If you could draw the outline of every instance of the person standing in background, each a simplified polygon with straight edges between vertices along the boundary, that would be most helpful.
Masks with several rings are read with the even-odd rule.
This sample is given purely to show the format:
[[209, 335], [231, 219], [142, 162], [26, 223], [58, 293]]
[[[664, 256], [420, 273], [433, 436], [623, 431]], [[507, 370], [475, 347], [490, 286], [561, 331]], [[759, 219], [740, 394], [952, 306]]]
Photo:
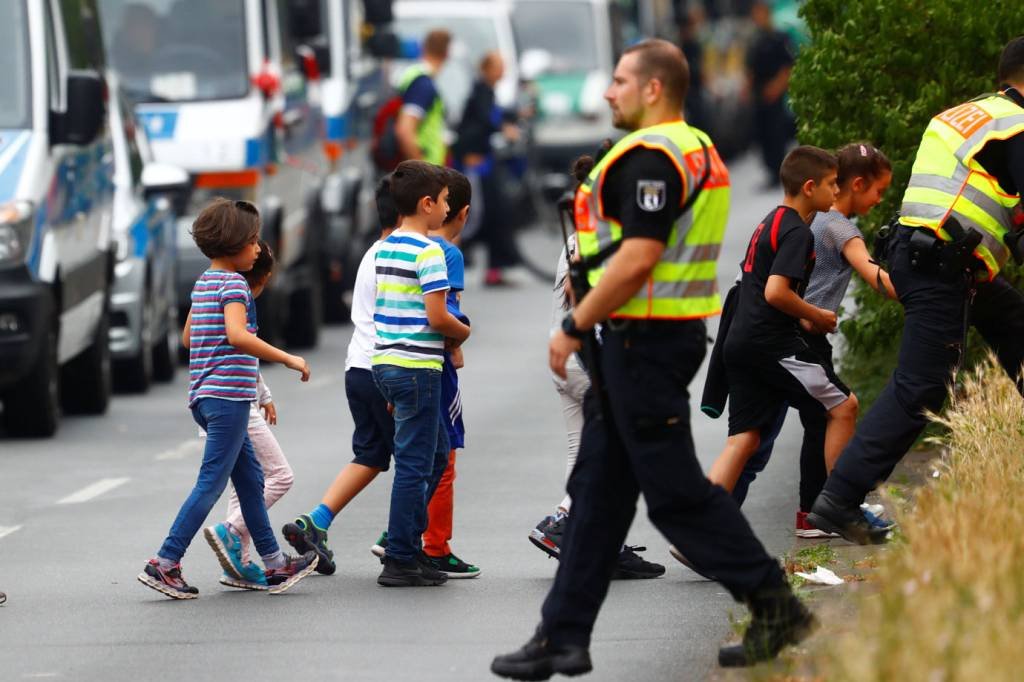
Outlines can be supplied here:
[[448, 150], [444, 139], [445, 127], [445, 113], [442, 99], [433, 80], [447, 61], [451, 35], [447, 30], [438, 29], [429, 32], [423, 40], [423, 61], [408, 68], [402, 76], [398, 89], [402, 95], [402, 105], [395, 123], [395, 134], [403, 159], [422, 160], [438, 165], [446, 165]]
[[747, 53], [747, 68], [751, 91], [754, 102], [754, 135], [761, 149], [762, 159], [767, 175], [764, 189], [774, 189], [780, 184], [779, 170], [786, 151], [787, 144], [795, 135], [795, 124], [787, 103], [786, 95], [795, 58], [789, 38], [785, 33], [775, 29], [772, 22], [771, 8], [765, 0], [757, 0], [751, 7], [750, 17], [758, 29]]
[[456, 165], [479, 183], [482, 196], [482, 221], [479, 238], [487, 247], [487, 269], [485, 280], [486, 286], [500, 286], [507, 283], [503, 276], [503, 270], [519, 263], [509, 222], [506, 218], [500, 179], [494, 156], [492, 136], [500, 132], [514, 142], [520, 133], [514, 123], [514, 115], [504, 111], [496, 104], [495, 87], [504, 75], [504, 60], [497, 51], [486, 53], [480, 62], [479, 73], [467, 100], [457, 130], [457, 141], [454, 147]]

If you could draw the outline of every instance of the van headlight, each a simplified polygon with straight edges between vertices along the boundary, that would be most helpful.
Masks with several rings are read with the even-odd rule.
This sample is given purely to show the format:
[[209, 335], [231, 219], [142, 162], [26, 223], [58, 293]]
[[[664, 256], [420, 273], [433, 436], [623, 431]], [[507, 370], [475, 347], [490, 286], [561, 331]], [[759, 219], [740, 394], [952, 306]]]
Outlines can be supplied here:
[[0, 263], [15, 262], [23, 259], [28, 249], [31, 238], [31, 220], [33, 213], [33, 204], [28, 201], [14, 201], [0, 205]]

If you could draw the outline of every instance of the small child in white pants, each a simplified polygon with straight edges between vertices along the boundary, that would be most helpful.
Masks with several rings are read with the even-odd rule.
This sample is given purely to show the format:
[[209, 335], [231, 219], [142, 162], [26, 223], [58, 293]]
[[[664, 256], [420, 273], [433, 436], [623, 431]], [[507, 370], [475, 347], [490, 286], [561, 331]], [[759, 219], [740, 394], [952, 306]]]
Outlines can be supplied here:
[[[293, 471], [269, 426], [277, 424], [277, 414], [271, 393], [260, 372], [257, 382], [257, 400], [251, 403], [247, 430], [248, 436], [264, 474], [264, 495], [265, 505], [268, 509], [289, 491], [293, 483]], [[224, 537], [237, 537], [244, 577], [252, 579], [240, 580], [225, 572], [219, 581], [224, 585], [246, 589], [260, 589], [262, 570], [251, 561], [249, 553], [251, 539], [243, 518], [237, 492], [229, 482], [230, 495], [226, 518], [223, 523], [207, 529], [207, 534], [214, 533]], [[273, 272], [274, 256], [268, 245], [261, 240], [259, 257], [251, 270], [243, 274], [248, 282], [254, 299], [263, 292]], [[200, 431], [200, 437], [205, 437], [205, 432]]]

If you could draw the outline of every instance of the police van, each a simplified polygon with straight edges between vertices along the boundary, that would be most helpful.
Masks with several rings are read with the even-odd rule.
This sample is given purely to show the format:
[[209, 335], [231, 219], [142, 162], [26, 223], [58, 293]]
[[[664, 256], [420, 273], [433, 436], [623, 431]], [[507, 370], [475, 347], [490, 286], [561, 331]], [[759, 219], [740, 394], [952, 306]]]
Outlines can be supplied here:
[[278, 262], [275, 278], [258, 302], [261, 335], [273, 339], [281, 337], [295, 346], [313, 346], [317, 343], [322, 317], [322, 290], [316, 262], [322, 227], [318, 211], [319, 192], [327, 167], [321, 148], [322, 115], [319, 108], [318, 85], [310, 76], [290, 28], [292, 16], [287, 0], [100, 0], [103, 31], [109, 59], [146, 130], [156, 161], [184, 168], [190, 174], [191, 192], [178, 223], [177, 294], [180, 320], [187, 314], [192, 286], [208, 263], [191, 240], [190, 229], [195, 216], [213, 196], [253, 201], [262, 209], [263, 237], [270, 243]]
[[111, 73], [107, 78], [110, 94], [108, 102], [114, 161], [113, 237], [116, 250], [115, 275], [110, 305], [110, 344], [116, 388], [143, 393], [153, 380], [170, 382], [175, 372], [180, 335], [177, 313], [175, 285], [176, 251], [176, 203], [189, 187], [189, 176], [183, 169], [153, 162], [144, 131], [136, 125], [131, 106], [119, 90], [116, 76]]
[[8, 435], [49, 436], [56, 431], [61, 403], [67, 412], [102, 413], [107, 409], [110, 392], [109, 313], [108, 302], [112, 273], [111, 226], [112, 167], [111, 143], [106, 120], [102, 49], [97, 43], [96, 9], [92, 0], [10, 0], [0, 3], [0, 71], [6, 75], [0, 99], [0, 401], [3, 405], [2, 419]]

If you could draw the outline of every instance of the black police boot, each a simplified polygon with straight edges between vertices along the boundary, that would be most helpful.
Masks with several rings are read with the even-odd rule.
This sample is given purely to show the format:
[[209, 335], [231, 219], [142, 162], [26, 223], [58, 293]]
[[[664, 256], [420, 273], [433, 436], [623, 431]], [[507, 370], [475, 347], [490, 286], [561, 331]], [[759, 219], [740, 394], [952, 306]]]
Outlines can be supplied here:
[[744, 667], [775, 658], [785, 646], [798, 643], [808, 636], [818, 625], [817, 619], [792, 593], [789, 586], [759, 591], [747, 601], [753, 617], [741, 643], [720, 648], [718, 659], [721, 667]]
[[591, 672], [592, 666], [589, 652], [585, 647], [572, 645], [554, 646], [538, 629], [532, 637], [521, 649], [509, 654], [496, 656], [492, 662], [491, 671], [498, 676], [520, 680], [547, 680], [556, 672], [570, 677]]
[[887, 541], [891, 527], [879, 527], [872, 524], [866, 519], [858, 504], [848, 504], [826, 491], [822, 491], [813, 504], [807, 519], [815, 528], [829, 532], [837, 533], [847, 540], [861, 545], [882, 544]]

